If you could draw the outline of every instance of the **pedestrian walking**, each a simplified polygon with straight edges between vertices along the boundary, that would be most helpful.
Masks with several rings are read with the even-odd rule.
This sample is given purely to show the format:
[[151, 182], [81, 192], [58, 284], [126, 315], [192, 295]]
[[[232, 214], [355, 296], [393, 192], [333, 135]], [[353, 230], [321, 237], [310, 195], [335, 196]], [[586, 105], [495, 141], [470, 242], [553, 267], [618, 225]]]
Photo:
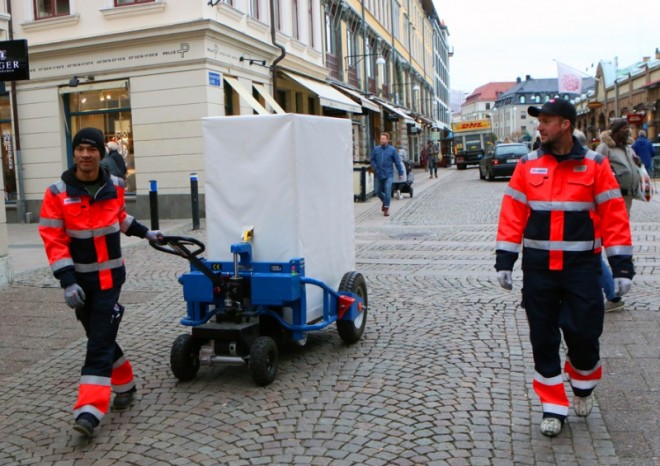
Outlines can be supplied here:
[[131, 364], [116, 341], [119, 325], [125, 309], [118, 301], [126, 273], [120, 247], [120, 233], [156, 241], [163, 236], [159, 231], [151, 231], [125, 212], [124, 182], [99, 167], [105, 152], [104, 134], [97, 128], [82, 128], [72, 139], [74, 165], [63, 173], [60, 181], [50, 186], [45, 192], [40, 215], [39, 230], [53, 274], [60, 282], [67, 305], [75, 310], [75, 315], [84, 327], [87, 338], [86, 358], [82, 368], [77, 401], [74, 407], [74, 429], [90, 438], [110, 407], [111, 390], [115, 392], [113, 409], [125, 409], [132, 403], [136, 389]]
[[626, 118], [617, 118], [612, 121], [608, 130], [601, 133], [600, 138], [601, 142], [596, 149], [597, 152], [605, 156], [609, 161], [613, 170], [624, 200], [629, 215], [635, 193], [639, 190], [640, 175], [637, 167], [642, 163], [634, 152], [630, 145], [630, 127]]
[[653, 163], [654, 151], [653, 144], [647, 139], [647, 135], [644, 130], [640, 130], [637, 138], [632, 146], [632, 148], [636, 155], [640, 158], [642, 163], [645, 167], [648, 174], [653, 175]]
[[428, 141], [427, 147], [428, 161], [429, 172], [430, 174], [429, 178], [433, 178], [433, 177], [437, 178], [438, 158], [438, 150], [431, 141]]
[[529, 324], [535, 371], [533, 385], [542, 405], [543, 416], [540, 428], [543, 435], [554, 437], [560, 434], [570, 404], [564, 388], [560, 352], [561, 334], [568, 348], [564, 368], [573, 392], [573, 408], [578, 416], [589, 416], [593, 405], [592, 393], [602, 376], [599, 349], [599, 338], [603, 330], [604, 306], [599, 277], [601, 269], [600, 255], [603, 246], [612, 268], [617, 295], [622, 296], [630, 289], [634, 275], [630, 226], [621, 193], [606, 158], [581, 146], [573, 136], [576, 120], [576, 108], [566, 100], [556, 98], [548, 101], [541, 107], [530, 106], [527, 114], [538, 118], [541, 147], [520, 159], [503, 197], [498, 227], [495, 265], [499, 285], [508, 290], [512, 290], [512, 270], [522, 248], [522, 302]]
[[382, 203], [381, 209], [384, 216], [390, 216], [389, 212], [394, 172], [395, 167], [400, 178], [406, 174], [396, 149], [389, 143], [390, 139], [390, 135], [386, 132], [382, 132], [380, 136], [380, 144], [373, 149], [370, 158], [371, 169], [374, 173], [375, 189], [377, 195]]
[[[600, 284], [606, 299], [604, 306], [605, 312], [621, 311], [624, 308], [625, 304], [621, 297], [616, 294], [612, 273], [602, 253], [601, 256], [601, 269]], [[578, 143], [586, 149], [588, 149], [586, 137], [582, 131], [576, 129], [573, 133]]]

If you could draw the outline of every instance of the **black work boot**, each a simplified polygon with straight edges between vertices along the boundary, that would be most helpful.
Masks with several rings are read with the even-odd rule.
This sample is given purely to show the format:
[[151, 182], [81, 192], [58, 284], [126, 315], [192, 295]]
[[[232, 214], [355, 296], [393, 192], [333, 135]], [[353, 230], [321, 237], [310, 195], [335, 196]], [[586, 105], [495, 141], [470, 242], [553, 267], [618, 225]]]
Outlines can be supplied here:
[[127, 392], [121, 393], [117, 393], [113, 399], [112, 408], [115, 410], [124, 410], [128, 408], [132, 404], [134, 400], [134, 396], [137, 391], [135, 387]]
[[78, 432], [88, 438], [90, 438], [93, 436], [95, 427], [98, 426], [99, 422], [94, 416], [88, 413], [83, 413], [76, 419], [73, 428], [76, 432]]

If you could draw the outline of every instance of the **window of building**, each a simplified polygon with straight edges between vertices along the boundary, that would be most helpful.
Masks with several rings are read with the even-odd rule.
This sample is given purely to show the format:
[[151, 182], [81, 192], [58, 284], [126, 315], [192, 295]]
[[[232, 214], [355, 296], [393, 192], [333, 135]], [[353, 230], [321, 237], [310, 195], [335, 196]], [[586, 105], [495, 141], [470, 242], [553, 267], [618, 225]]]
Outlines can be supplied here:
[[259, 0], [250, 0], [249, 5], [250, 9], [249, 13], [253, 18], [260, 19]]
[[150, 3], [156, 1], [154, 0], [114, 0], [114, 1], [116, 7], [121, 6], [131, 5], [145, 3]]
[[520, 96], [519, 98], [519, 102], [520, 104], [524, 104], [526, 103], [526, 99], [525, 96]]
[[274, 11], [274, 16], [275, 26], [277, 30], [281, 31], [281, 8], [280, 1], [282, 0], [274, 0], [272, 3]]
[[34, 5], [35, 19], [42, 19], [60, 16], [66, 16], [70, 14], [70, 9], [69, 0], [34, 0]]
[[314, 23], [315, 25], [313, 10], [313, 2], [310, 0], [308, 0], [308, 19], [309, 41], [309, 46], [313, 48], [315, 46], [314, 33]]
[[[133, 142], [131, 105], [127, 82], [117, 82], [114, 86], [110, 85], [106, 87], [90, 86], [89, 90], [81, 86], [76, 92], [63, 94], [63, 102], [70, 132], [66, 140], [71, 140], [71, 136], [83, 127], [97, 127], [104, 133], [106, 142], [117, 142], [118, 151], [123, 157], [127, 167], [126, 194], [135, 194], [137, 188], [136, 183], [136, 166]], [[72, 165], [72, 148], [69, 148], [68, 163]]]
[[2, 137], [1, 154], [2, 167], [4, 186], [4, 198], [5, 202], [16, 202], [18, 192], [17, 190], [16, 173], [13, 139], [11, 121], [11, 111], [9, 95], [2, 85], [0, 95], [0, 133]]
[[292, 25], [292, 36], [297, 39], [300, 39], [299, 26], [299, 21], [298, 0], [291, 0]]

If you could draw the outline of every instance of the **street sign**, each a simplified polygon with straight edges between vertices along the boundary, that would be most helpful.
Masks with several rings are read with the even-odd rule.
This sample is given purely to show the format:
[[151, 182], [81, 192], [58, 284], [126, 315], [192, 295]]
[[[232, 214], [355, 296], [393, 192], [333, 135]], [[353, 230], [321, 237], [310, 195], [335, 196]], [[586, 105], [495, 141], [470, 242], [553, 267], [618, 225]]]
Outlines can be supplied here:
[[21, 39], [22, 40], [0, 41], [0, 80], [3, 81], [29, 80], [29, 65], [27, 40]]
[[213, 72], [209, 71], [208, 76], [209, 81], [209, 85], [217, 87], [222, 87], [222, 79], [220, 73]]

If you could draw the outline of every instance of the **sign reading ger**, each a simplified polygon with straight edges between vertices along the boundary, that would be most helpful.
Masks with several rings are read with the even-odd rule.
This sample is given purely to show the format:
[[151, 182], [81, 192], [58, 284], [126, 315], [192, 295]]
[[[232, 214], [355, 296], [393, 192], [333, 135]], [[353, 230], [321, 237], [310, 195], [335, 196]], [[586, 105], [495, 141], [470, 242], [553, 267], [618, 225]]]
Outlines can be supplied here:
[[29, 80], [29, 70], [28, 49], [27, 40], [21, 39], [22, 40], [0, 41], [0, 81], [6, 81]]
[[482, 120], [477, 120], [461, 122], [456, 123], [452, 123], [453, 132], [460, 132], [471, 131], [486, 130], [492, 128], [490, 119], [484, 119]]

